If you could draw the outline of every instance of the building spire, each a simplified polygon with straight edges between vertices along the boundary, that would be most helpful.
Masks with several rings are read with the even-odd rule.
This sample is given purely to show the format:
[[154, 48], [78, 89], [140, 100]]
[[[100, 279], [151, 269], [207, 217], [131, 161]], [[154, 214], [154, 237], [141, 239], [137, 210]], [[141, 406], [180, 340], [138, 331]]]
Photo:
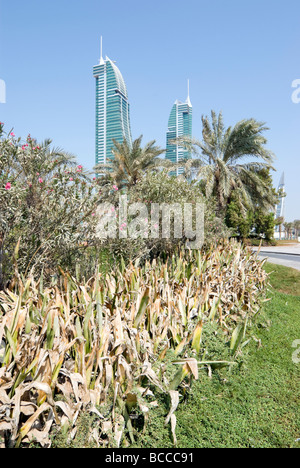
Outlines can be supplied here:
[[186, 102], [187, 103], [189, 107], [193, 107], [192, 106], [190, 99], [190, 86], [189, 79], [187, 80], [188, 90], [188, 96]]
[[279, 188], [284, 186], [285, 184], [285, 173], [283, 172], [281, 177], [280, 180], [279, 184]]
[[103, 42], [102, 38], [103, 39], [101, 35], [100, 44], [100, 60], [99, 64], [102, 65], [105, 63], [103, 57]]

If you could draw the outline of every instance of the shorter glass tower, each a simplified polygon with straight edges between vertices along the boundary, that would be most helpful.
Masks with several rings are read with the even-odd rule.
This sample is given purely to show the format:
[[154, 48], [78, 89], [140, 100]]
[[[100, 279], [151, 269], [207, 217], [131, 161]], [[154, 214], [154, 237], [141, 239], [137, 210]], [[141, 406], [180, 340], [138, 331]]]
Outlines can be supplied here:
[[280, 180], [278, 188], [279, 198], [279, 202], [277, 206], [276, 207], [276, 218], [283, 217], [284, 217], [285, 213], [285, 174], [283, 173], [280, 179]]
[[95, 155], [96, 163], [106, 163], [108, 158], [112, 158], [113, 139], [121, 143], [125, 138], [131, 147], [132, 139], [130, 125], [130, 107], [125, 83], [120, 71], [113, 61], [106, 57], [105, 60], [102, 56], [102, 40], [101, 42], [101, 56], [99, 64], [93, 67], [93, 73], [96, 80], [96, 157]]
[[[168, 123], [168, 128], [166, 136], [166, 158], [175, 163], [177, 163], [184, 159], [190, 159], [192, 154], [174, 141], [179, 137], [186, 136], [192, 137], [192, 106], [189, 95], [185, 103], [176, 100], [171, 111]], [[176, 171], [171, 173], [173, 175], [179, 175], [184, 170], [179, 167]]]
[[[285, 215], [285, 196], [286, 198], [285, 189], [285, 174], [283, 173], [280, 179], [279, 185], [278, 188], [279, 197], [279, 201], [275, 209], [275, 219], [282, 218], [284, 219]], [[275, 232], [281, 232], [282, 226], [277, 225], [275, 228]]]

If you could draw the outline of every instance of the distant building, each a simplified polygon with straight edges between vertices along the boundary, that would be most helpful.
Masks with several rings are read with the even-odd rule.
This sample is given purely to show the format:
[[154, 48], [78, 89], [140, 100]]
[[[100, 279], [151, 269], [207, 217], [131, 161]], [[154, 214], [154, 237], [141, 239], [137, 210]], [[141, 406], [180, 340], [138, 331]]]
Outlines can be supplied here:
[[278, 188], [278, 193], [282, 194], [282, 196], [280, 197], [278, 205], [276, 207], [276, 218], [283, 217], [284, 217], [285, 213], [285, 174], [283, 173], [280, 180]]
[[130, 107], [125, 82], [120, 71], [113, 61], [107, 57], [104, 59], [102, 55], [102, 37], [101, 39], [101, 57], [98, 65], [93, 67], [93, 74], [96, 80], [96, 143], [95, 154], [96, 163], [107, 163], [107, 158], [112, 157], [113, 139], [121, 143], [125, 138], [131, 146], [132, 140], [130, 125]]
[[[166, 135], [166, 158], [175, 163], [179, 162], [184, 159], [191, 159], [191, 153], [178, 144], [174, 143], [174, 140], [179, 137], [184, 136], [192, 137], [192, 106], [188, 91], [188, 96], [186, 102], [184, 103], [180, 101], [176, 100], [173, 106], [169, 117], [167, 134]], [[178, 168], [176, 172], [171, 174], [178, 175], [182, 172], [182, 168]]]
[[[277, 219], [281, 217], [284, 218], [285, 216], [285, 196], [286, 198], [285, 189], [285, 174], [283, 173], [280, 179], [279, 185], [278, 188], [278, 192], [280, 195], [279, 202], [275, 209], [275, 219]], [[275, 231], [275, 233], [280, 233], [281, 235], [281, 226], [276, 226]], [[274, 236], [278, 238], [278, 235]]]

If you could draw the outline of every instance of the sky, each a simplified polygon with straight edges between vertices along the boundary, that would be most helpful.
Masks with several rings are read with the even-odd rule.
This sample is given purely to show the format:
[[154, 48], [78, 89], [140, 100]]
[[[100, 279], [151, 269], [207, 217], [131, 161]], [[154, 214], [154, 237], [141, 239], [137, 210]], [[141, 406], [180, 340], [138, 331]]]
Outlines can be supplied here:
[[[13, 128], [16, 135], [25, 139], [29, 133], [40, 142], [51, 137], [54, 147], [60, 147], [76, 156], [78, 162], [92, 171], [95, 157], [95, 81], [92, 67], [100, 61], [100, 37], [103, 36], [103, 53], [116, 62], [126, 82], [131, 110], [131, 130], [134, 139], [143, 134], [142, 145], [154, 139], [158, 145], [165, 149], [169, 114], [176, 99], [185, 101], [187, 97], [187, 80], [190, 79], [190, 97], [193, 107], [193, 136], [201, 140], [202, 130], [201, 116], [222, 111], [226, 126], [233, 126], [243, 118], [254, 118], [267, 124], [268, 147], [276, 156], [273, 177], [275, 188], [285, 171], [286, 193], [286, 221], [300, 219], [300, 93], [291, 84], [300, 78], [300, 0], [150, 0], [82, 0], [0, 0], [0, 79], [6, 83], [6, 103], [0, 103], [0, 121], [4, 122], [7, 130]], [[293, 91], [297, 95], [293, 103]]]

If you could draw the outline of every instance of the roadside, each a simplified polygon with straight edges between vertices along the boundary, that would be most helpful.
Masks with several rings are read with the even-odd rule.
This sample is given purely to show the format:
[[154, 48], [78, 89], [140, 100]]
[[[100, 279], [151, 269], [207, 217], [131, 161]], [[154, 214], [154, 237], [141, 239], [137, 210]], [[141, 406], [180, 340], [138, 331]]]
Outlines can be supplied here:
[[[263, 259], [267, 258], [270, 263], [284, 266], [295, 269], [300, 271], [300, 243], [296, 244], [275, 246], [265, 247], [261, 247], [259, 254], [259, 257]], [[255, 251], [258, 251], [260, 249], [257, 247], [251, 248]]]
[[[193, 384], [192, 391], [186, 396], [176, 412], [177, 422], [176, 432], [179, 448], [298, 448], [300, 435], [300, 409], [299, 405], [300, 393], [299, 381], [300, 375], [300, 364], [293, 359], [296, 340], [300, 340], [300, 273], [281, 267], [274, 267], [266, 263], [266, 271], [270, 273], [271, 287], [269, 294], [270, 301], [266, 305], [259, 322], [253, 327], [251, 335], [255, 338], [243, 350], [244, 362], [240, 368], [229, 371], [215, 369], [210, 376], [201, 372], [201, 379]], [[147, 448], [156, 447], [167, 448], [172, 446], [169, 428], [163, 424], [170, 404], [167, 400], [165, 411], [161, 410], [162, 406], [150, 413], [147, 428], [138, 441], [138, 446]]]

